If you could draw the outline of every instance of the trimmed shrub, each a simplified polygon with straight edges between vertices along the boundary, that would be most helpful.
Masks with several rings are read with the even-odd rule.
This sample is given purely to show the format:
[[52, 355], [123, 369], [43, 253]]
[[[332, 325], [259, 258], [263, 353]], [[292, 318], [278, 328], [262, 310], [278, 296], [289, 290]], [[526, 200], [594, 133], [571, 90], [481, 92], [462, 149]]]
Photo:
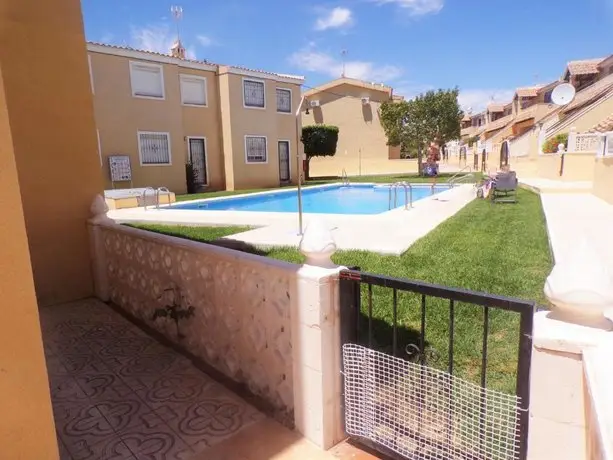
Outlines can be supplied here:
[[568, 148], [568, 133], [563, 133], [555, 136], [549, 139], [544, 143], [543, 148], [543, 153], [557, 153], [559, 144], [564, 144], [565, 148]]

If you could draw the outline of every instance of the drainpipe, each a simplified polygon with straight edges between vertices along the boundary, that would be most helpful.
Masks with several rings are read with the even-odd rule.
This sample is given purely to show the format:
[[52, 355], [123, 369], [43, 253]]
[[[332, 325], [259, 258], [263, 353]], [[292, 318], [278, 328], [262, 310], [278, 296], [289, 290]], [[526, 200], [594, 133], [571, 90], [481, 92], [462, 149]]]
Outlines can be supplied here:
[[296, 152], [297, 150], [296, 158], [297, 156], [296, 166], [298, 182], [298, 187], [297, 191], [298, 201], [299, 228], [298, 235], [301, 236], [303, 235], [303, 220], [302, 197], [302, 190], [301, 186], [302, 178], [302, 158], [300, 154], [300, 147], [299, 149], [301, 135], [300, 130], [300, 122], [301, 110], [303, 105], [305, 101], [305, 96], [302, 96], [301, 100], [295, 114], [296, 120]]

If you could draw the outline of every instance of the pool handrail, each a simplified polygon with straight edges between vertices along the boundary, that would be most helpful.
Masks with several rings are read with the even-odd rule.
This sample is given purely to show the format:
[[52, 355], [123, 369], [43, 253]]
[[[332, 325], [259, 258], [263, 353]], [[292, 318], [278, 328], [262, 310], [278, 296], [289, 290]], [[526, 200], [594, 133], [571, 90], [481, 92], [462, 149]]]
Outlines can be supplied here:
[[405, 210], [412, 208], [413, 194], [413, 189], [411, 184], [406, 182], [398, 182], [390, 184], [389, 188], [388, 203], [388, 209], [392, 209], [391, 205], [391, 201], [392, 189], [394, 190], [394, 208], [398, 207], [397, 206], [397, 193], [398, 187], [403, 187], [405, 192]]
[[166, 187], [160, 187], [155, 190], [156, 194], [156, 209], [160, 209], [160, 192], [166, 192], [168, 195], [168, 206], [172, 205], [171, 204], [170, 195], [170, 190]]
[[152, 187], [145, 187], [141, 195], [141, 196], [143, 203], [144, 209], [146, 212], [147, 208], [146, 195], [148, 190], [151, 190], [154, 194], [156, 201], [157, 203], [157, 195], [156, 190]]

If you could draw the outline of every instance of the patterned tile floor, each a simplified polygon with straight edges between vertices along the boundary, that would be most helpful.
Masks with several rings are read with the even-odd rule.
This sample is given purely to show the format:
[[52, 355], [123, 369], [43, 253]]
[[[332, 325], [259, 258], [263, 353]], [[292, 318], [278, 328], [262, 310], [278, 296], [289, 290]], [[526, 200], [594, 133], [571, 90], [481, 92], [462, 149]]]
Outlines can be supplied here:
[[40, 315], [58, 440], [62, 460], [186, 460], [194, 457], [207, 458], [205, 450], [225, 440], [265, 417], [258, 411], [195, 368], [189, 360], [158, 342], [103, 303], [92, 299], [65, 305], [41, 309]]

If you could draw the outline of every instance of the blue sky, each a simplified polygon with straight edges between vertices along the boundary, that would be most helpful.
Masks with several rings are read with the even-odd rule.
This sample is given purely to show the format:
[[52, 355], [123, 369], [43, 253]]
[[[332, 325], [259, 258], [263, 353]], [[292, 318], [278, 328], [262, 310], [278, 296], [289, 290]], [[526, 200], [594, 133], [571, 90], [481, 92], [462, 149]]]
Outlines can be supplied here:
[[[265, 70], [304, 75], [308, 86], [314, 86], [339, 76], [342, 68], [341, 50], [347, 49], [346, 72], [348, 76], [385, 83], [394, 87], [396, 93], [411, 96], [431, 88], [460, 86], [462, 105], [478, 110], [493, 98], [503, 101], [511, 97], [514, 88], [554, 80], [560, 76], [568, 60], [598, 57], [613, 53], [613, 0], [354, 0], [327, 2], [292, 0], [182, 0], [183, 16], [180, 26], [182, 40], [190, 56], [218, 63], [239, 65]], [[82, 0], [87, 39], [167, 53], [176, 35], [170, 12], [171, 3], [163, 0]]]

